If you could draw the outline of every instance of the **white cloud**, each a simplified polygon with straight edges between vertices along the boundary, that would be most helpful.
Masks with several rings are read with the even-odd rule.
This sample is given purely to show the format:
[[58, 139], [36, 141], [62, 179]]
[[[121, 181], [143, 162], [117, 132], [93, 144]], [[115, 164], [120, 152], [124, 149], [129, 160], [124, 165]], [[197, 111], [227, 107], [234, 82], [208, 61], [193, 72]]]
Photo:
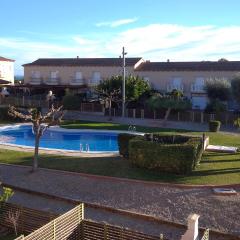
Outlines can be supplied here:
[[165, 61], [169, 59], [172, 61], [188, 61], [217, 60], [223, 57], [229, 60], [240, 60], [240, 26], [219, 27], [213, 26], [188, 26], [168, 24], [152, 24], [145, 26], [126, 30], [115, 33], [111, 32], [104, 33], [95, 33], [94, 36], [81, 36], [83, 35], [68, 36], [65, 42], [59, 40], [52, 43], [32, 40], [25, 38], [6, 38], [0, 37], [0, 50], [1, 54], [6, 53], [6, 57], [16, 59], [16, 68], [19, 73], [22, 64], [36, 60], [37, 58], [52, 57], [76, 57], [77, 55], [81, 57], [118, 57], [121, 53], [122, 46], [125, 46], [129, 56], [139, 56], [152, 61]]
[[114, 21], [100, 22], [95, 25], [98, 27], [100, 27], [107, 26], [112, 28], [117, 27], [123, 25], [129, 24], [137, 21], [139, 19], [137, 18], [130, 18], [128, 19], [122, 19]]

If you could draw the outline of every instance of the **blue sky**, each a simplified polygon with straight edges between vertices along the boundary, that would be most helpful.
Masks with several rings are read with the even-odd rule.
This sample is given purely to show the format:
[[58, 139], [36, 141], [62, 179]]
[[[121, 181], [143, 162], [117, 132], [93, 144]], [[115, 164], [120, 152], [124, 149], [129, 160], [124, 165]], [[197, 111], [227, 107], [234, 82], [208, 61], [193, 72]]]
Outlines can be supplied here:
[[145, 0], [124, 0], [120, 1], [108, 0], [43, 0], [39, 1], [23, 0], [1, 0], [0, 45], [0, 56], [16, 59], [16, 74], [22, 74], [22, 64], [33, 61], [38, 58], [49, 57], [101, 57], [116, 57], [120, 55], [122, 46], [126, 47], [129, 56], [139, 56], [152, 61], [164, 61], [168, 59], [172, 61], [207, 60], [216, 60], [222, 57], [232, 60], [240, 60], [240, 0], [234, 0]]

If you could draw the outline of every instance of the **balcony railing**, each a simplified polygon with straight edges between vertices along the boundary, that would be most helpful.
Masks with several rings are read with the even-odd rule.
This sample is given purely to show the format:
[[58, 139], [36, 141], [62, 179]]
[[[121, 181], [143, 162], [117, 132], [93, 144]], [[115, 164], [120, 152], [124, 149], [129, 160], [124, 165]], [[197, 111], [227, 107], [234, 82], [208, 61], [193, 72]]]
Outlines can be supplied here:
[[200, 85], [192, 84], [191, 87], [191, 92], [197, 92], [202, 93], [206, 92], [204, 88], [204, 85]]
[[32, 85], [40, 85], [42, 82], [42, 78], [38, 77], [40, 78], [32, 77], [31, 78], [29, 83]]
[[70, 83], [70, 85], [84, 85], [85, 83], [85, 79], [81, 78], [71, 78]]
[[92, 79], [92, 78], [88, 80], [88, 85], [91, 86], [96, 86], [103, 80], [101, 79]]
[[60, 84], [60, 78], [48, 78], [43, 82], [47, 85], [56, 85]]
[[179, 85], [169, 84], [167, 86], [167, 92], [172, 92], [174, 90], [182, 91], [183, 93], [184, 89], [184, 88], [182, 84]]

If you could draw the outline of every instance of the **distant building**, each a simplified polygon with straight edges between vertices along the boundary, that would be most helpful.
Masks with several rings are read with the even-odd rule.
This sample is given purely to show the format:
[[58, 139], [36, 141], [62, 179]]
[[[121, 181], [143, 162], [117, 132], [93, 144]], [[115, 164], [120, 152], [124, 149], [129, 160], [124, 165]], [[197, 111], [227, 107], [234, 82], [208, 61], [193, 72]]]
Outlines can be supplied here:
[[[60, 86], [58, 85], [67, 86], [74, 86], [76, 87], [84, 85], [90, 87], [97, 85], [101, 80], [105, 79], [114, 75], [122, 75], [122, 62], [121, 58], [80, 58], [68, 58], [46, 59], [39, 59], [31, 63], [23, 65], [24, 69], [24, 83], [32, 85], [39, 85]], [[137, 66], [137, 64], [142, 62], [141, 58], [126, 58], [126, 70], [128, 74], [134, 74], [134, 70]]]
[[167, 92], [169, 92], [174, 89], [181, 90], [185, 96], [191, 99], [193, 109], [205, 109], [207, 104], [208, 100], [207, 94], [204, 88], [205, 84], [208, 79], [213, 78], [225, 79], [231, 81], [234, 76], [240, 72], [240, 61], [212, 61], [190, 62], [154, 62], [146, 61], [138, 66], [135, 70], [136, 75], [142, 76], [146, 79], [148, 79], [154, 89], [161, 90]]
[[[240, 72], [240, 61], [213, 61], [191, 62], [172, 62], [168, 60], [167, 62], [154, 62], [146, 61], [139, 57], [137, 58], [126, 58], [126, 70], [127, 74], [137, 75], [143, 78], [150, 83], [153, 88], [162, 91], [169, 92], [175, 89], [181, 90], [192, 102], [194, 109], [204, 109], [208, 101], [207, 95], [204, 89], [205, 81], [210, 78], [220, 78], [230, 80], [234, 77], [234, 75]], [[23, 65], [24, 69], [24, 85], [41, 88], [51, 88], [51, 90], [58, 88], [73, 88], [77, 91], [83, 91], [90, 90], [102, 80], [110, 77], [114, 75], [122, 75], [122, 58], [76, 58], [65, 58], [43, 59], [39, 59], [31, 63]]]
[[14, 64], [15, 60], [10, 59], [3, 57], [0, 56], [0, 80], [8, 81], [10, 85], [11, 84], [14, 84]]

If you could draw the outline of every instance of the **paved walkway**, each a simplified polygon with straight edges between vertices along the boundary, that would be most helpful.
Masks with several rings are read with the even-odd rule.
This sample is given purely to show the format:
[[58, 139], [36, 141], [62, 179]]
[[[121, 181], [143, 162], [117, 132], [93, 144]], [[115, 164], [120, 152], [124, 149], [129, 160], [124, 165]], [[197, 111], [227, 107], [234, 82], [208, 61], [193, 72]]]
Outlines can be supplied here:
[[[24, 188], [68, 198], [76, 199], [83, 202], [98, 204], [111, 207], [154, 216], [164, 219], [185, 224], [187, 217], [190, 213], [196, 213], [201, 215], [200, 222], [201, 227], [208, 227], [219, 231], [236, 234], [240, 236], [240, 220], [239, 222], [240, 210], [239, 206], [240, 200], [240, 195], [230, 196], [220, 196], [214, 195], [211, 189], [203, 188], [189, 188], [185, 189], [176, 187], [168, 187], [161, 185], [146, 184], [138, 182], [132, 182], [111, 180], [102, 178], [96, 178], [84, 176], [77, 174], [65, 173], [57, 171], [42, 169], [35, 173], [30, 173], [30, 168], [27, 167], [0, 165], [0, 174], [2, 182]], [[235, 189], [239, 192], [240, 188]]]

